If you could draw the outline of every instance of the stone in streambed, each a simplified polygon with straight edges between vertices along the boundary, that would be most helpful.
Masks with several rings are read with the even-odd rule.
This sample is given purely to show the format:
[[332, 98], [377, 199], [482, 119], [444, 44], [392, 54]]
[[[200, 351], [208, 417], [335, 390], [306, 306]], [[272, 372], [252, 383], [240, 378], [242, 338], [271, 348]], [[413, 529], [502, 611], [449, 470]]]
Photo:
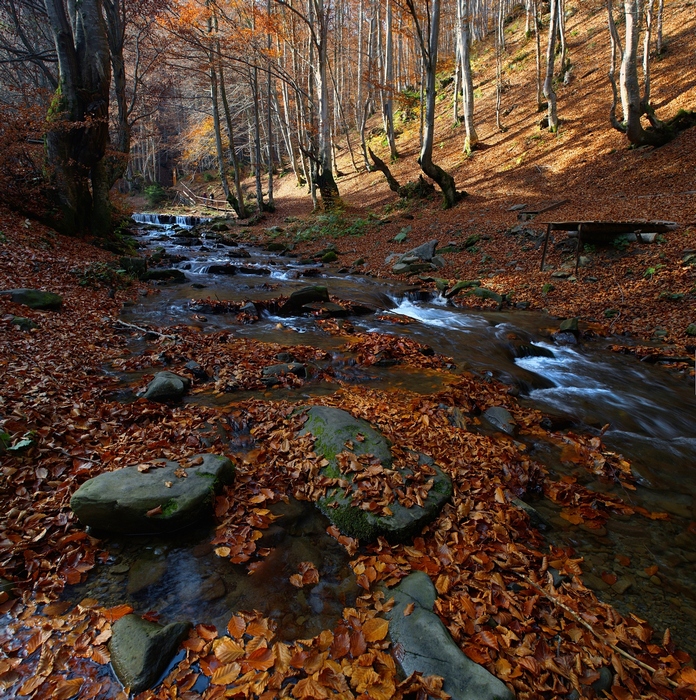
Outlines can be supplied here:
[[293, 292], [288, 299], [279, 310], [280, 316], [289, 316], [301, 314], [305, 305], [315, 302], [329, 302], [329, 297], [328, 290], [325, 286], [319, 285], [315, 285], [302, 288]]
[[[346, 451], [346, 441], [352, 441], [352, 452], [357, 456], [370, 453], [384, 468], [393, 469], [390, 443], [366, 421], [355, 418], [348, 412], [336, 408], [316, 406], [307, 410], [308, 419], [299, 434], [312, 434], [315, 438], [314, 451], [325, 458], [329, 463], [320, 473], [330, 478], [339, 478], [348, 484], [347, 488], [332, 487], [317, 502], [318, 507], [339, 529], [342, 533], [366, 541], [372, 541], [383, 535], [393, 541], [402, 541], [415, 534], [435, 518], [452, 494], [452, 484], [450, 478], [436, 466], [428, 463], [428, 458], [422, 455], [417, 469], [425, 471], [428, 479], [432, 479], [432, 486], [422, 506], [404, 507], [396, 501], [388, 505], [393, 515], [379, 515], [352, 505], [352, 495], [357, 489], [354, 473], [342, 474], [337, 466], [337, 454]], [[411, 475], [404, 469], [404, 476]]]
[[142, 279], [149, 281], [169, 281], [177, 283], [181, 283], [187, 281], [187, 277], [181, 270], [175, 269], [149, 269]]
[[145, 471], [139, 471], [137, 467], [129, 467], [102, 474], [84, 483], [73, 495], [70, 504], [82, 525], [113, 533], [132, 534], [169, 532], [193, 525], [211, 513], [215, 494], [223, 484], [231, 483], [234, 476], [234, 466], [228, 458], [212, 454], [202, 454], [193, 458], [191, 462], [199, 464], [185, 468], [176, 462], [162, 460]]
[[166, 561], [148, 558], [142, 558], [135, 561], [129, 570], [127, 590], [129, 595], [135, 594], [159, 582], [163, 577], [167, 570], [167, 566]]
[[37, 310], [60, 310], [64, 301], [60, 295], [50, 292], [24, 288], [0, 291], [0, 295], [5, 296], [9, 296], [12, 302], [24, 305]]
[[265, 377], [276, 377], [278, 376], [292, 374], [299, 377], [306, 377], [306, 368], [304, 364], [296, 362], [290, 362], [286, 363], [282, 363], [265, 367], [262, 371], [262, 375]]
[[[385, 615], [389, 620], [389, 634], [393, 645], [401, 650], [397, 659], [406, 677], [417, 671], [424, 676], [436, 675], [444, 678], [443, 690], [455, 700], [512, 700], [513, 694], [502, 681], [463, 654], [433, 609], [437, 593], [428, 575], [419, 570], [407, 576], [396, 588], [387, 591], [387, 597], [393, 597], [396, 605]], [[414, 608], [411, 614], [405, 614], [407, 606], [412, 603]]]
[[176, 650], [187, 634], [192, 624], [183, 622], [170, 624], [165, 627], [145, 620], [136, 615], [130, 614], [119, 619], [112, 627], [113, 633], [109, 645], [111, 660], [114, 670], [121, 683], [135, 695], [151, 687], [165, 670], [172, 659]]
[[191, 382], [187, 377], [181, 376], [168, 371], [158, 372], [149, 384], [143, 398], [158, 402], [174, 401], [178, 400], [186, 394], [190, 388]]
[[514, 435], [518, 428], [517, 424], [508, 410], [501, 406], [492, 406], [485, 411], [484, 418], [495, 427], [509, 435]]

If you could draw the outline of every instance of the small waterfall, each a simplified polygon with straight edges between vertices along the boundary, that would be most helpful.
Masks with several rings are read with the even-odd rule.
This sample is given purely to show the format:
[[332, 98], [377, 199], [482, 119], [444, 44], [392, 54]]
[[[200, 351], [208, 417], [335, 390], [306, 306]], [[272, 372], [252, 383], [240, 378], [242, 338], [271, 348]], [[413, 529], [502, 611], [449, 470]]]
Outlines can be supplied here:
[[183, 228], [190, 228], [199, 224], [208, 222], [212, 219], [208, 217], [202, 217], [183, 215], [153, 214], [152, 213], [134, 213], [131, 217], [135, 223], [150, 224], [160, 226], [172, 226], [177, 225]]

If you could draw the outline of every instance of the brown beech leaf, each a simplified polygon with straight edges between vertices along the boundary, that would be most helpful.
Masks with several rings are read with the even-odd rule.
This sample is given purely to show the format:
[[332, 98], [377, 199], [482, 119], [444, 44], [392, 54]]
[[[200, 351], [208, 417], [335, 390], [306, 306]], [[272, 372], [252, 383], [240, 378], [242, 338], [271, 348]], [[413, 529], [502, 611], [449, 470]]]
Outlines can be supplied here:
[[246, 624], [242, 617], [237, 616], [233, 616], [229, 621], [227, 626], [227, 630], [231, 637], [236, 639], [240, 639], [243, 635], [246, 629]]
[[216, 685], [227, 685], [234, 682], [238, 678], [241, 671], [241, 666], [237, 663], [230, 663], [219, 667], [213, 673], [211, 679], [211, 684]]
[[383, 640], [386, 636], [388, 632], [389, 624], [387, 620], [383, 618], [379, 618], [375, 617], [370, 619], [363, 623], [362, 629], [366, 642], [374, 642]]
[[84, 682], [85, 678], [75, 678], [71, 679], [64, 679], [59, 681], [54, 690], [52, 696], [53, 700], [68, 700], [78, 694]]
[[415, 604], [416, 603], [412, 602], [405, 606], [404, 611], [403, 613], [404, 617], [409, 616], [412, 614], [415, 608]]
[[147, 511], [145, 514], [146, 517], [154, 517], [154, 516], [162, 514], [162, 506], [160, 505]]
[[224, 664], [230, 664], [246, 654], [245, 648], [234, 640], [228, 637], [222, 637], [213, 641], [213, 651], [216, 657]]

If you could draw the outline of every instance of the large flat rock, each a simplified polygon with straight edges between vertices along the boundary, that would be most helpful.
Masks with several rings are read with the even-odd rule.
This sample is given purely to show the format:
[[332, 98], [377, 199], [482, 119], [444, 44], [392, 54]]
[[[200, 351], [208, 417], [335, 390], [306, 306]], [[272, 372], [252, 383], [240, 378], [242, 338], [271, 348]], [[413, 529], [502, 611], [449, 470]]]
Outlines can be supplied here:
[[167, 532], [190, 526], [211, 514], [215, 494], [223, 484], [231, 483], [234, 476], [234, 466], [228, 458], [212, 454], [202, 454], [191, 459], [192, 466], [184, 468], [177, 462], [163, 460], [145, 471], [139, 471], [137, 467], [128, 467], [111, 472], [107, 472], [85, 482], [72, 496], [71, 507], [83, 525], [110, 532], [126, 534], [153, 533]]
[[[346, 442], [352, 442], [352, 451], [356, 456], [371, 454], [387, 469], [393, 468], [390, 442], [367, 422], [353, 417], [350, 413], [333, 407], [315, 406], [307, 410], [308, 419], [299, 434], [312, 434], [315, 438], [314, 451], [324, 457], [330, 464], [321, 471], [324, 476], [345, 480], [351, 485], [347, 496], [344, 488], [330, 488], [324, 497], [318, 500], [317, 505], [342, 533], [366, 541], [373, 541], [382, 535], [393, 541], [403, 541], [420, 532], [424, 526], [436, 518], [443, 506], [452, 495], [452, 482], [446, 474], [423, 455], [415, 468], [423, 470], [433, 482], [423, 506], [406, 507], [395, 501], [389, 504], [392, 515], [379, 515], [353, 506], [352, 495], [358, 488], [353, 473], [343, 474], [338, 467], [337, 455], [346, 451]], [[405, 478], [411, 476], [410, 470], [406, 468], [400, 470]]]
[[[512, 700], [513, 694], [504, 683], [481, 666], [470, 659], [461, 651], [433, 609], [437, 593], [429, 577], [424, 572], [416, 571], [403, 580], [399, 586], [386, 592], [388, 597], [393, 597], [396, 603], [386, 617], [390, 620], [389, 631], [392, 644], [400, 648], [398, 659], [405, 676], [417, 671], [425, 676], [436, 675], [444, 678], [443, 690], [455, 700]], [[405, 616], [404, 611], [411, 602], [415, 605], [412, 613]]]

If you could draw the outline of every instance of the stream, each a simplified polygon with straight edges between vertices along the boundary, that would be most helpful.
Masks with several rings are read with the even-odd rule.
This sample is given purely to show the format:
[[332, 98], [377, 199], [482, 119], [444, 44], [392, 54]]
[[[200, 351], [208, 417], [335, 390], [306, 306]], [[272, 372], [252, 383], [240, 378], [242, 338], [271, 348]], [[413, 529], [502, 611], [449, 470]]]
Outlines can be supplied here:
[[[549, 331], [558, 329], [558, 321], [540, 312], [522, 311], [483, 312], [458, 308], [411, 285], [354, 274], [241, 244], [225, 245], [215, 233], [201, 236], [185, 231], [197, 221], [156, 221], [154, 215], [137, 215], [140, 242], [152, 251], [158, 248], [176, 259], [175, 267], [186, 275], [185, 283], [162, 283], [157, 294], [142, 297], [122, 312], [124, 322], [160, 326], [191, 323], [207, 331], [233, 329], [236, 336], [289, 345], [311, 345], [335, 354], [341, 341], [321, 331], [310, 317], [280, 318], [265, 312], [255, 324], [239, 325], [232, 314], [207, 315], [192, 312], [190, 299], [268, 300], [315, 283], [327, 285], [330, 295], [413, 321], [402, 326], [374, 313], [349, 318], [358, 331], [408, 335], [454, 360], [456, 368], [490, 376], [516, 388], [521, 403], [551, 415], [558, 424], [597, 435], [607, 424], [602, 439], [609, 449], [629, 459], [638, 484], [634, 492], [596, 481], [587, 471], [559, 462], [557, 450], [542, 442], [528, 443], [529, 454], [556, 475], [572, 475], [591, 490], [618, 495], [629, 503], [671, 514], [668, 521], [612, 516], [606, 527], [596, 530], [573, 525], [559, 517], [560, 507], [545, 499], [532, 504], [551, 526], [544, 534], [550, 544], [573, 548], [583, 559], [583, 582], [623, 613], [647, 619], [660, 635], [669, 627], [676, 645], [696, 655], [696, 533], [694, 507], [696, 492], [696, 411], [693, 386], [665, 369], [610, 352], [607, 348], [618, 339], [598, 338], [575, 345], [555, 345]], [[312, 558], [303, 548], [327, 549], [328, 555], [322, 575], [329, 583], [321, 601], [298, 600], [286, 589], [254, 593], [235, 572], [217, 569], [212, 557], [192, 543], [112, 541], [110, 547], [121, 578], [98, 574], [90, 577], [91, 594], [112, 592], [115, 600], [128, 596], [139, 603], [138, 610], [148, 610], [164, 601], [173, 608], [165, 621], [182, 618], [219, 623], [231, 605], [261, 606], [284, 623], [288, 637], [313, 634], [314, 622], [323, 624], [340, 615], [340, 607], [356, 593], [346, 582], [347, 558], [331, 549], [332, 539], [318, 541], [326, 524], [305, 514], [309, 524], [287, 533], [288, 553], [279, 556]], [[355, 383], [374, 382], [375, 386], [429, 393], [442, 389], [442, 379], [429, 371], [406, 371], [397, 367], [346, 368], [346, 379]], [[165, 587], [160, 580], [132, 591], [132, 565], [144, 557], [168, 564], [178, 572]], [[272, 394], [280, 398], [335, 391], [338, 386], [324, 383]], [[545, 356], [516, 357], [513, 344], [521, 342], [548, 351]], [[208, 609], [199, 608], [206, 596], [189, 594], [192, 587], [211, 591]], [[236, 265], [236, 274], [215, 274], [210, 267]], [[226, 406], [249, 395], [241, 392], [225, 397]], [[610, 587], [601, 574], [616, 574], [618, 582]], [[283, 597], [292, 614], [274, 608]], [[199, 533], [196, 543], [206, 542], [206, 533]], [[657, 564], [658, 575], [644, 571]], [[187, 400], [206, 401], [205, 394]]]

